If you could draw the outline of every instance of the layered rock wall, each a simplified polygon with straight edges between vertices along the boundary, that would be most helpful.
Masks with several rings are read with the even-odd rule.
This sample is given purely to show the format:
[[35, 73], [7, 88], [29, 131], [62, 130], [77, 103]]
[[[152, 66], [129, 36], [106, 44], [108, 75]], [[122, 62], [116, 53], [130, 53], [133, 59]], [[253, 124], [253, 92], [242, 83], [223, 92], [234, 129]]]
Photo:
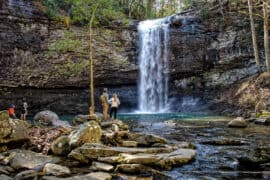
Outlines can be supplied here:
[[[3, 101], [0, 105], [1, 110], [7, 108], [9, 103], [21, 104], [25, 96], [33, 113], [43, 109], [50, 109], [65, 114], [88, 113], [89, 89], [88, 28], [73, 26], [69, 30], [60, 22], [53, 22], [48, 20], [35, 5], [32, 1], [9, 1], [1, 1], [0, 18], [0, 75], [0, 95]], [[171, 17], [170, 38], [170, 99], [174, 105], [173, 110], [183, 111], [192, 107], [198, 110], [198, 106], [203, 107], [207, 104], [215, 104], [218, 95], [232, 86], [257, 73], [252, 50], [248, 17], [240, 14], [235, 10], [231, 9], [224, 19], [215, 10], [211, 10], [212, 15], [207, 19], [203, 19], [194, 11], [179, 14]], [[120, 97], [122, 110], [134, 110], [137, 105], [137, 92], [138, 70], [137, 53], [138, 55], [136, 25], [116, 25], [95, 29], [93, 35], [93, 43], [95, 71], [96, 103], [99, 111], [99, 97], [103, 87], [109, 87], [110, 93], [117, 92]], [[69, 39], [75, 40], [76, 44], [67, 44]], [[59, 41], [65, 43], [59, 45]]]

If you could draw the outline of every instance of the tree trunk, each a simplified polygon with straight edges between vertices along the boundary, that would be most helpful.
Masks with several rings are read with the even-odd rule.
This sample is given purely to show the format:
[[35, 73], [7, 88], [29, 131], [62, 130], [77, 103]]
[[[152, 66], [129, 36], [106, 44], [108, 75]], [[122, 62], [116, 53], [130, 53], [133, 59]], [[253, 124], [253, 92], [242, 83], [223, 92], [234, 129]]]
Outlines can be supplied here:
[[89, 25], [89, 64], [90, 86], [90, 105], [91, 103], [89, 110], [89, 116], [90, 120], [96, 120], [95, 113], [94, 95], [94, 80], [93, 59], [92, 42], [92, 26], [95, 15], [96, 10], [98, 6], [97, 4], [92, 13], [91, 19]]
[[255, 59], [258, 69], [258, 70], [260, 74], [261, 70], [259, 58], [258, 46], [257, 43], [256, 34], [254, 22], [252, 8], [252, 0], [248, 0], [249, 11], [250, 21], [252, 36], [253, 43], [254, 55]]
[[270, 72], [270, 64], [269, 47], [269, 23], [268, 21], [269, 17], [269, 13], [267, 7], [266, 2], [264, 2], [263, 5], [264, 22], [264, 40], [265, 56], [266, 62], [267, 72]]

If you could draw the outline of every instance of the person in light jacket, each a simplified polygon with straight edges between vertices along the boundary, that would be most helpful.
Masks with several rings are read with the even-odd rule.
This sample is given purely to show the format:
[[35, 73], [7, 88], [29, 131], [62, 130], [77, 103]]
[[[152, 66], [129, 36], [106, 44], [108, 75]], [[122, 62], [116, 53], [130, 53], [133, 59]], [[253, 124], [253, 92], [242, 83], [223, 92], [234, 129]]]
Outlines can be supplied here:
[[118, 97], [117, 98], [117, 94], [114, 93], [113, 96], [109, 101], [110, 105], [111, 103], [110, 118], [112, 118], [113, 113], [114, 115], [114, 119], [118, 118], [117, 117], [117, 111], [120, 104], [120, 101]]

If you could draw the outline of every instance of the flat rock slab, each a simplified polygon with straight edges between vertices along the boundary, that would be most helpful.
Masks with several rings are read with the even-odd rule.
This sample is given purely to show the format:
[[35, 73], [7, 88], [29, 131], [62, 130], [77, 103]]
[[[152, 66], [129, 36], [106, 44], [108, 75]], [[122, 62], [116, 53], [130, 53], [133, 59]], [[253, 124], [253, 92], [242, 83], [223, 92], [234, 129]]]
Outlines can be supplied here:
[[[119, 164], [121, 165], [117, 165], [116, 170], [117, 172], [121, 172], [131, 174], [145, 174], [147, 173], [153, 175], [149, 178], [155, 177], [155, 179], [168, 179], [171, 177], [166, 174], [157, 170], [151, 168], [140, 164]], [[138, 178], [137, 176], [136, 178]]]
[[88, 163], [90, 159], [91, 160], [96, 160], [101, 157], [105, 157], [116, 156], [122, 153], [131, 154], [135, 154], [142, 153], [146, 154], [165, 153], [169, 153], [181, 147], [177, 146], [168, 146], [164, 148], [137, 148], [117, 147], [111, 147], [99, 144], [91, 143], [87, 143], [82, 146], [75, 149], [68, 155], [69, 157], [77, 160], [83, 163]]
[[98, 171], [112, 172], [114, 170], [114, 166], [113, 166], [109, 164], [97, 162], [93, 162], [91, 167], [90, 168], [91, 170]]
[[261, 119], [257, 119], [253, 122], [256, 124], [263, 125], [270, 125], [270, 118], [263, 118]]
[[196, 155], [196, 151], [192, 149], [179, 149], [169, 153], [148, 154], [126, 154], [124, 153], [117, 156], [108, 157], [104, 157], [104, 158], [100, 157], [98, 160], [103, 162], [115, 164], [139, 164], [154, 167], [156, 167], [168, 170], [175, 166], [186, 164], [194, 159]]
[[71, 172], [69, 168], [64, 166], [59, 165], [50, 163], [48, 163], [44, 166], [43, 171], [46, 175], [61, 176], [65, 176], [71, 174]]
[[46, 180], [64, 180], [62, 179], [67, 180], [111, 180], [112, 178], [112, 177], [109, 173], [99, 172], [95, 172], [97, 173], [92, 173], [85, 175], [69, 177], [70, 178], [62, 178], [51, 176], [45, 176], [41, 179]]
[[11, 156], [10, 163], [9, 161], [11, 167], [15, 169], [43, 169], [43, 165], [44, 167], [46, 163], [56, 163], [60, 161], [59, 159], [54, 157], [48, 156], [30, 151], [26, 150], [13, 150], [9, 152], [11, 153], [10, 158]]

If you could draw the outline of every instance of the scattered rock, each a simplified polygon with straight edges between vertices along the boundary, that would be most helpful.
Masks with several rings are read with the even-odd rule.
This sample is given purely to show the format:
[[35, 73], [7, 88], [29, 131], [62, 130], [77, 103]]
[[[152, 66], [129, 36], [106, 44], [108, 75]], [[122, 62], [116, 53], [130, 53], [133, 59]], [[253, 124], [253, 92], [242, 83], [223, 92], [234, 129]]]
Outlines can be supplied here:
[[114, 166], [112, 166], [112, 165], [99, 162], [93, 162], [91, 167], [89, 168], [95, 171], [99, 171], [112, 172], [114, 170]]
[[12, 150], [10, 156], [11, 158], [9, 164], [10, 162], [11, 167], [12, 167], [15, 169], [42, 169], [45, 164], [50, 162], [51, 163], [55, 162], [53, 163], [59, 162], [59, 159], [54, 157], [44, 155], [30, 151], [26, 150]]
[[166, 174], [159, 171], [143, 165], [139, 164], [121, 164], [116, 166], [116, 171], [125, 173], [134, 174], [144, 174], [148, 173], [154, 176], [155, 179], [159, 179], [160, 180], [164, 179], [168, 179], [171, 177]]
[[45, 175], [60, 176], [65, 176], [71, 174], [71, 172], [69, 168], [67, 167], [55, 164], [48, 163], [44, 166], [43, 171]]
[[262, 147], [261, 147], [251, 150], [246, 154], [238, 158], [239, 164], [240, 166], [248, 168], [258, 168], [258, 165], [268, 163], [270, 162], [270, 146], [264, 146]]
[[163, 144], [167, 144], [167, 140], [161, 137], [155, 135], [149, 134], [141, 134], [135, 133], [131, 133], [129, 134], [128, 135], [128, 140], [130, 141], [134, 141], [138, 142], [138, 146], [141, 146], [150, 147], [154, 144], [158, 143]]
[[256, 124], [263, 125], [270, 125], [270, 118], [259, 118], [261, 119], [257, 119], [253, 122]]
[[57, 114], [51, 111], [47, 110], [43, 111], [42, 111], [36, 114], [33, 119], [36, 124], [46, 126], [52, 126], [55, 121], [59, 121], [59, 118]]
[[112, 128], [113, 123], [114, 124], [118, 126], [119, 128], [119, 130], [124, 131], [129, 129], [128, 125], [123, 122], [123, 121], [118, 120], [114, 120], [112, 121], [108, 121], [102, 122], [100, 123], [102, 128], [102, 129], [111, 128]]
[[[72, 125], [74, 125], [74, 126], [82, 124], [90, 121], [89, 115], [77, 115], [77, 117], [76, 115], [72, 121]], [[102, 113], [97, 112], [95, 113], [97, 120], [97, 122], [100, 122], [103, 118], [103, 117]]]
[[69, 138], [66, 136], [62, 136], [58, 138], [54, 141], [53, 142], [51, 146], [51, 148], [52, 152], [56, 155], [68, 155], [66, 154], [70, 153], [71, 149], [69, 142]]
[[123, 147], [137, 147], [138, 146], [138, 142], [134, 141], [123, 141], [122, 144]]
[[14, 179], [17, 180], [24, 180], [33, 179], [37, 179], [37, 178], [39, 174], [37, 171], [33, 170], [25, 170], [27, 171], [23, 171], [16, 175]]
[[91, 173], [86, 175], [76, 176], [71, 177], [67, 178], [62, 178], [50, 176], [45, 176], [41, 179], [46, 180], [63, 180], [61, 179], [68, 180], [111, 180], [112, 178], [112, 177], [109, 173], [99, 172], [94, 172], [96, 173]]
[[234, 119], [228, 123], [228, 127], [237, 128], [244, 128], [248, 126], [248, 124], [246, 120], [242, 117], [238, 117]]
[[98, 123], [94, 121], [92, 121], [87, 123], [86, 123], [79, 126], [76, 130], [72, 131], [68, 137], [70, 139], [69, 144], [73, 147], [77, 147], [82, 145], [86, 143], [100, 143], [102, 134], [102, 131]]
[[11, 180], [14, 179], [6, 175], [2, 174], [1, 173], [0, 178], [2, 180]]
[[119, 128], [117, 124], [112, 124], [112, 131], [115, 132], [119, 132]]

